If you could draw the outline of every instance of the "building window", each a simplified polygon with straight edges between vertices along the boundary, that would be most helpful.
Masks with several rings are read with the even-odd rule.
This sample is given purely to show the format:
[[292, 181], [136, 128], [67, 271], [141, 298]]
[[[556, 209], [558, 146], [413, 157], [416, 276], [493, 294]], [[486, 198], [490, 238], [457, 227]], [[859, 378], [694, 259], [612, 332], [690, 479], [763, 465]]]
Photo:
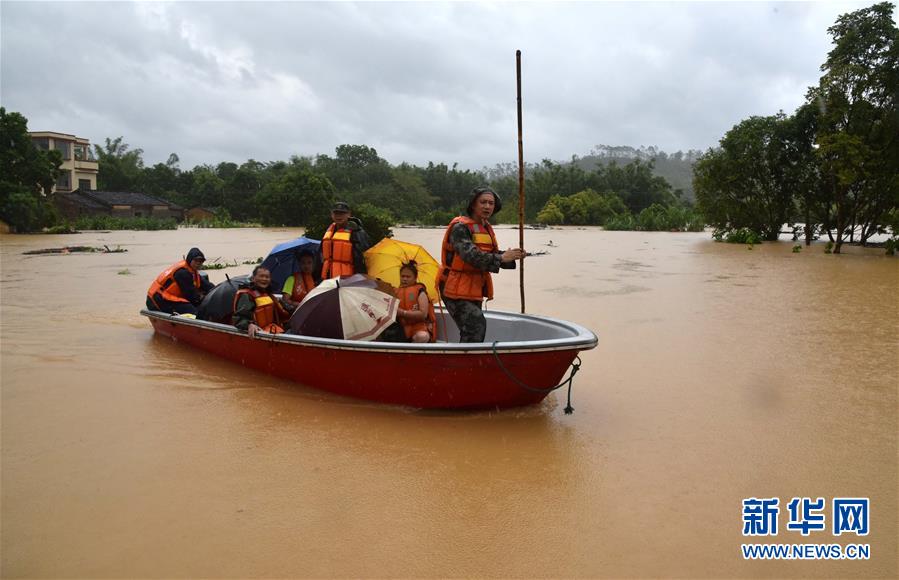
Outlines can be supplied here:
[[70, 143], [65, 141], [54, 140], [55, 149], [61, 152], [63, 160], [67, 160], [71, 159], [71, 150]]
[[56, 188], [59, 190], [63, 190], [67, 191], [71, 190], [71, 172], [65, 170], [58, 178], [56, 182]]
[[45, 137], [39, 137], [37, 138], [33, 138], [32, 141], [36, 148], [46, 151], [49, 150], [49, 139]]
[[79, 189], [82, 191], [90, 191], [91, 189], [91, 183], [90, 179], [79, 179]]
[[73, 147], [75, 160], [80, 161], [96, 161], [92, 150], [90, 144], [84, 144], [76, 143]]

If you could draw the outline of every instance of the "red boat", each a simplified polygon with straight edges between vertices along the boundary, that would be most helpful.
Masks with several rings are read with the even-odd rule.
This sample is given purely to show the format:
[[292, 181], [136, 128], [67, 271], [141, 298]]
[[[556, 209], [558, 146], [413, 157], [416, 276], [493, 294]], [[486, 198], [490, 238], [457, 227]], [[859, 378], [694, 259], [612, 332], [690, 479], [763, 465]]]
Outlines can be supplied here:
[[448, 341], [424, 344], [350, 341], [285, 334], [258, 333], [253, 340], [233, 326], [142, 309], [141, 314], [148, 317], [156, 333], [252, 368], [315, 388], [346, 396], [378, 402], [428, 409], [466, 409], [515, 407], [537, 403], [562, 384], [568, 370], [572, 377], [578, 366], [574, 363], [580, 351], [595, 348], [597, 336], [583, 326], [552, 318], [487, 310], [488, 332], [485, 343], [458, 343], [458, 330], [447, 315]]

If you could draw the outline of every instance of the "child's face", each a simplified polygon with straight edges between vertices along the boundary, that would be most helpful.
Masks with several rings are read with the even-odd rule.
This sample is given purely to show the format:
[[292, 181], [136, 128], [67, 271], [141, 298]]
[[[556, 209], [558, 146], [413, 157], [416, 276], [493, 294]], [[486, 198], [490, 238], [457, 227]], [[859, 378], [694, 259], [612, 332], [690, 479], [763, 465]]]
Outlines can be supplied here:
[[312, 257], [307, 255], [305, 255], [300, 258], [300, 266], [301, 272], [308, 273], [312, 273], [314, 264], [314, 261]]
[[416, 277], [410, 269], [405, 268], [400, 271], [400, 281], [402, 286], [410, 286], [416, 282]]

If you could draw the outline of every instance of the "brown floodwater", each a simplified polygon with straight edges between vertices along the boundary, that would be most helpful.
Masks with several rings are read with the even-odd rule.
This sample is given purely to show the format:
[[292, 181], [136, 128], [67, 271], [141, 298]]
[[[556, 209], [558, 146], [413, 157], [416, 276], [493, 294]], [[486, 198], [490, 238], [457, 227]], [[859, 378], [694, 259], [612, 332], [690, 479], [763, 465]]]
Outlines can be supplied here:
[[[117, 232], [56, 236], [1, 236], [0, 307], [2, 438], [1, 573], [3, 577], [353, 577], [357, 576], [600, 577], [897, 577], [897, 438], [899, 350], [899, 262], [880, 251], [849, 247], [841, 256], [825, 255], [820, 244], [794, 255], [790, 241], [747, 247], [713, 243], [707, 233], [646, 233], [572, 229], [527, 232], [528, 249], [552, 252], [526, 262], [528, 311], [578, 322], [597, 332], [600, 345], [585, 354], [573, 393], [574, 415], [563, 415], [564, 393], [554, 393], [538, 406], [501, 412], [435, 413], [345, 399], [271, 377], [155, 336], [139, 313], [151, 279], [195, 244], [210, 258], [246, 260], [265, 255], [274, 244], [300, 234], [292, 229], [182, 230], [171, 232]], [[742, 499], [778, 496], [782, 506], [778, 536], [760, 542], [870, 543], [870, 561], [743, 561]], [[870, 497], [870, 535], [832, 537], [829, 504], [834, 497]], [[785, 528], [791, 497], [826, 498], [827, 530], [804, 537]], [[24, 256], [24, 251], [50, 247], [104, 244], [126, 248], [128, 253]], [[518, 274], [502, 272], [491, 308], [518, 311]], [[424, 244], [436, 257], [442, 230], [397, 229], [396, 238]], [[500, 245], [517, 246], [517, 230], [501, 229]], [[213, 282], [224, 280], [224, 271], [211, 271]]]

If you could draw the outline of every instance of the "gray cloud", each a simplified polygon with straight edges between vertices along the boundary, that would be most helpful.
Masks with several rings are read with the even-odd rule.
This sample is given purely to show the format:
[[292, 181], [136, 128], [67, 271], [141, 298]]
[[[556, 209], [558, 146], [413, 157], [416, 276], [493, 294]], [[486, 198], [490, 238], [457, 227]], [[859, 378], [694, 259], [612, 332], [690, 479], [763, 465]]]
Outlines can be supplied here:
[[807, 87], [816, 83], [830, 45], [826, 30], [838, 15], [868, 5], [856, 3], [270, 3], [1, 3], [0, 94], [4, 106], [28, 116], [30, 129], [74, 133], [97, 142], [121, 135], [152, 164], [178, 152], [184, 167], [222, 161], [287, 159], [290, 155], [330, 154], [341, 143], [367, 143], [392, 163], [459, 162], [463, 167], [478, 168], [517, 159], [514, 50], [523, 50], [525, 150], [528, 161], [586, 154], [595, 144], [656, 145], [668, 150], [712, 147], [728, 128], [749, 115], [791, 111], [801, 103]]

